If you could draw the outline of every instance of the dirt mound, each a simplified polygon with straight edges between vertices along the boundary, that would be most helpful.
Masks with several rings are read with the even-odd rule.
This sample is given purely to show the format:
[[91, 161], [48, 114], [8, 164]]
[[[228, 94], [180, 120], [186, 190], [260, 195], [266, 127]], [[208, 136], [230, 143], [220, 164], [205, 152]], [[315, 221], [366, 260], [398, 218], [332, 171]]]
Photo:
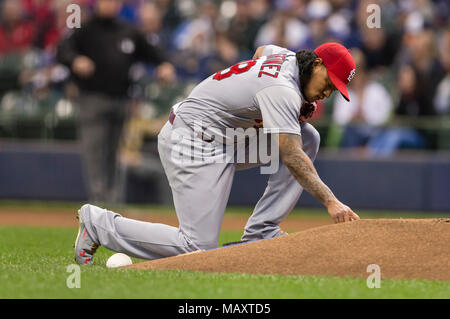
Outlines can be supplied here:
[[367, 278], [369, 274], [365, 271], [370, 263], [380, 265], [382, 278], [402, 279], [419, 278], [433, 280], [450, 280], [450, 219], [438, 219], [370, 219], [347, 223], [323, 226], [295, 233], [282, 237], [201, 252], [185, 254], [136, 264], [128, 267], [140, 269], [176, 269], [212, 272], [302, 275], [343, 276]]

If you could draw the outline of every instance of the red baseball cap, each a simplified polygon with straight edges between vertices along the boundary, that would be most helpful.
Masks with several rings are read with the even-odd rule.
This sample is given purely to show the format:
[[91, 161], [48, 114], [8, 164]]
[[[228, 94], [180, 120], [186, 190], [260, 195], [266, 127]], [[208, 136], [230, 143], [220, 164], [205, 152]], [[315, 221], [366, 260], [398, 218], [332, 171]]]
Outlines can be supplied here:
[[348, 49], [339, 43], [332, 42], [328, 42], [317, 47], [314, 51], [318, 57], [322, 59], [330, 79], [346, 100], [350, 101], [346, 85], [352, 80], [355, 74], [356, 65]]

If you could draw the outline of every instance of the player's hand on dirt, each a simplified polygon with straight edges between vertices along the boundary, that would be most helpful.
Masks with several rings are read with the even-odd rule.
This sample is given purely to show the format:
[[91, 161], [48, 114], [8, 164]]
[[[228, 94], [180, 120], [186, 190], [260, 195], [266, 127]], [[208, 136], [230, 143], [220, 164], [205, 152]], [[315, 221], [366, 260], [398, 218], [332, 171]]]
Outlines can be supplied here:
[[167, 62], [162, 62], [156, 69], [156, 78], [158, 82], [165, 84], [169, 84], [175, 82], [176, 78], [176, 72], [174, 67], [171, 63]]
[[314, 102], [310, 103], [308, 102], [304, 102], [301, 107], [300, 112], [299, 122], [305, 122], [312, 117], [317, 108], [317, 104]]
[[88, 77], [93, 74], [93, 73], [95, 69], [95, 64], [89, 57], [85, 56], [77, 56], [74, 60], [72, 64], [72, 69], [74, 73], [81, 77]]
[[333, 220], [335, 223], [339, 223], [357, 220], [361, 219], [360, 218], [357, 214], [353, 212], [351, 208], [337, 200], [329, 204], [327, 208], [330, 216]]

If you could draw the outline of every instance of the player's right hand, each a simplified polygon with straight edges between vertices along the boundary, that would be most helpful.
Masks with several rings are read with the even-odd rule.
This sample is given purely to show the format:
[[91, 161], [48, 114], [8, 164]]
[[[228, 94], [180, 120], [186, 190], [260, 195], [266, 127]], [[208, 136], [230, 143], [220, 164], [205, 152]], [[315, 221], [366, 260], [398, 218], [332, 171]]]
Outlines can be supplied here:
[[93, 73], [95, 69], [95, 64], [89, 57], [80, 55], [76, 57], [73, 61], [72, 65], [72, 69], [74, 73], [81, 77], [88, 77], [93, 74]]
[[329, 204], [327, 208], [330, 216], [333, 219], [334, 223], [339, 223], [357, 220], [361, 219], [360, 218], [357, 214], [353, 212], [351, 208], [336, 200]]

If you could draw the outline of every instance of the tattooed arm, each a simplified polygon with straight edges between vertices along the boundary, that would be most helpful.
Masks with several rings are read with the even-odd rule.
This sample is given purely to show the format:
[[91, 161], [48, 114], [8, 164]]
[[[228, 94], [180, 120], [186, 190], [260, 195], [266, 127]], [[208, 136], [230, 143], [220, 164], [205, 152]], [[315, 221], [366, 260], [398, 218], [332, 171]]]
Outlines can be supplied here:
[[359, 219], [359, 216], [352, 211], [349, 207], [343, 204], [336, 198], [332, 192], [323, 182], [318, 175], [314, 167], [312, 162], [302, 148], [302, 140], [300, 135], [281, 133], [279, 136], [279, 146], [281, 158], [283, 162], [288, 168], [292, 174], [302, 186], [307, 191], [315, 197], [327, 208], [328, 212], [335, 223], [350, 221]]

